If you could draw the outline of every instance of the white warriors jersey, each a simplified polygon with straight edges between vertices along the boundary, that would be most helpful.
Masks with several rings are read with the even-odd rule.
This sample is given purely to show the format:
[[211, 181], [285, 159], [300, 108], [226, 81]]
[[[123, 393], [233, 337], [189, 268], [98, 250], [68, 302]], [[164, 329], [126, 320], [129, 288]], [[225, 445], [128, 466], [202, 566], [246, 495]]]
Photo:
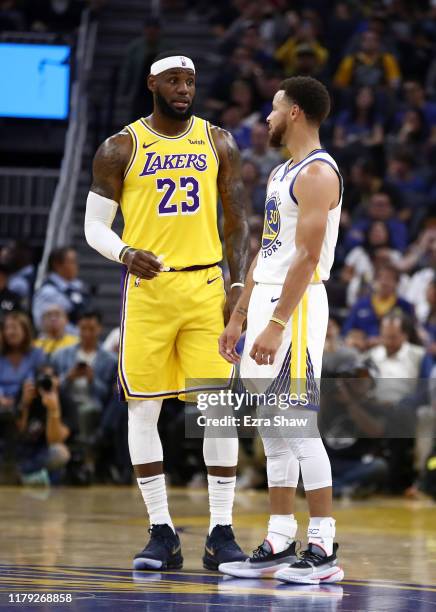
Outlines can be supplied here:
[[[323, 149], [316, 149], [298, 164], [292, 165], [292, 160], [286, 162], [277, 168], [269, 183], [266, 196], [264, 224], [261, 249], [253, 276], [254, 281], [260, 283], [283, 284], [288, 270], [295, 253], [295, 240], [298, 212], [298, 204], [293, 191], [296, 178], [303, 168], [314, 161], [322, 161], [330, 165], [338, 175], [339, 183], [338, 187], [339, 199], [338, 205], [329, 211], [326, 230], [321, 250], [320, 259], [312, 281], [316, 282], [328, 280], [333, 262], [338, 233], [342, 202], [343, 182], [336, 163], [332, 157]], [[313, 207], [318, 204], [313, 201]]]

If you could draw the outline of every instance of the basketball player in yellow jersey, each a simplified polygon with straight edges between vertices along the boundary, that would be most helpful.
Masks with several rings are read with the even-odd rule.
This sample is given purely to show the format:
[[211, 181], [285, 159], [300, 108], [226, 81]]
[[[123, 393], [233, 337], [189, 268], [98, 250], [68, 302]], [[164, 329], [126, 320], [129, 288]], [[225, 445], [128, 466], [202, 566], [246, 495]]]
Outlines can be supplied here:
[[[163, 399], [182, 395], [196, 386], [188, 380], [214, 379], [230, 380], [233, 368], [218, 352], [218, 339], [224, 327], [223, 311], [230, 313], [240, 295], [245, 277], [248, 247], [248, 228], [245, 197], [241, 178], [239, 152], [232, 135], [193, 115], [195, 88], [195, 67], [191, 59], [176, 51], [159, 55], [152, 67], [147, 83], [154, 96], [154, 112], [148, 117], [139, 119], [102, 143], [94, 158], [92, 186], [87, 200], [85, 232], [88, 243], [103, 255], [124, 265], [119, 371], [119, 388], [129, 406], [129, 449], [138, 484], [149, 514], [151, 538], [143, 550], [134, 557], [134, 569], [181, 568], [183, 561], [179, 539], [169, 515], [163, 470], [163, 453], [157, 425]], [[213, 439], [205, 435], [203, 449], [207, 468], [211, 517], [203, 561], [205, 568], [216, 569], [220, 563], [246, 559], [235, 540], [231, 527], [238, 447], [237, 439]], [[222, 201], [224, 216], [224, 238], [232, 285], [226, 299], [221, 270], [222, 249], [217, 226], [217, 206], [218, 192]], [[119, 204], [125, 219], [122, 240], [110, 229]]]

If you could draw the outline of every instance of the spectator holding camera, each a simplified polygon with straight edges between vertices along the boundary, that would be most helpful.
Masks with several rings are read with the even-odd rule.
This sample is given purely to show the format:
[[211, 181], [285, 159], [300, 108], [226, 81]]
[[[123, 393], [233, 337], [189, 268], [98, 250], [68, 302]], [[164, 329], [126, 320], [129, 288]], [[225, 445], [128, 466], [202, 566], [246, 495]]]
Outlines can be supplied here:
[[59, 381], [51, 366], [46, 365], [39, 369], [35, 382], [29, 380], [24, 383], [19, 406], [18, 418], [16, 423], [19, 435], [18, 440], [18, 463], [22, 482], [26, 484], [47, 484], [51, 481], [59, 481], [61, 475], [60, 470], [67, 465], [70, 458], [70, 452], [67, 445], [72, 439], [77, 428], [77, 418], [73, 403], [66, 397], [61, 397], [59, 390]]
[[68, 319], [65, 310], [60, 306], [54, 304], [47, 305], [42, 314], [42, 330], [35, 342], [35, 346], [40, 347], [46, 355], [50, 355], [60, 349], [77, 344], [78, 340], [78, 336], [67, 332], [66, 329], [68, 323]]
[[383, 267], [379, 267], [375, 274], [373, 289], [370, 295], [359, 299], [353, 306], [349, 315], [345, 322], [342, 330], [344, 335], [348, 334], [351, 329], [361, 329], [367, 334], [370, 345], [377, 345], [380, 341], [379, 335], [380, 327], [380, 323], [383, 317], [388, 314], [396, 314], [403, 313], [412, 318], [414, 317], [414, 310], [412, 305], [398, 295], [399, 272], [393, 267], [389, 265], [384, 265]]
[[99, 345], [99, 339], [102, 331], [101, 322], [101, 315], [96, 311], [90, 311], [81, 314], [78, 321], [79, 335], [79, 343], [75, 345], [62, 349], [53, 354], [52, 363], [61, 380], [61, 390], [69, 395], [77, 409], [79, 417], [80, 435], [85, 437], [93, 435], [98, 424], [103, 410], [111, 396], [116, 374], [117, 362], [116, 357], [105, 350]]

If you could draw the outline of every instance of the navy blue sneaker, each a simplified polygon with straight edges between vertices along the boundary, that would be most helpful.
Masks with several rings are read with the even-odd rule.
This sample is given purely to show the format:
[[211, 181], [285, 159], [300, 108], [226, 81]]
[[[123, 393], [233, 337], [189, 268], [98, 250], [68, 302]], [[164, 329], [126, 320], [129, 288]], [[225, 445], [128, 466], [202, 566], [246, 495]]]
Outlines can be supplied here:
[[133, 570], [177, 569], [181, 569], [183, 565], [183, 558], [181, 552], [181, 546], [179, 536], [175, 534], [168, 524], [153, 524], [148, 531], [150, 534], [150, 540], [143, 550], [134, 557], [133, 566]]
[[203, 567], [210, 570], [217, 570], [220, 564], [230, 562], [243, 561], [248, 557], [241, 549], [236, 542], [231, 525], [216, 525], [213, 529], [210, 535], [206, 536], [205, 551], [203, 558]]

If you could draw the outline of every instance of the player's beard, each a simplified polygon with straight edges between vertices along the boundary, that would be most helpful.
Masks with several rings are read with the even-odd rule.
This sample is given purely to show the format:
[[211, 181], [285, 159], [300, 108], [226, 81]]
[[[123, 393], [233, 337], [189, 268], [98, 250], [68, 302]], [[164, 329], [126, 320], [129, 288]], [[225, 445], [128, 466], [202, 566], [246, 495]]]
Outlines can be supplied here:
[[161, 113], [167, 117], [174, 120], [181, 121], [185, 121], [189, 119], [193, 115], [194, 111], [194, 105], [193, 103], [183, 111], [179, 111], [174, 109], [171, 105], [169, 105], [162, 95], [156, 90], [155, 96], [155, 100], [158, 107]]
[[282, 142], [285, 130], [285, 127], [281, 126], [278, 126], [270, 133], [269, 138], [269, 144], [272, 148], [279, 149], [283, 146], [283, 142]]

